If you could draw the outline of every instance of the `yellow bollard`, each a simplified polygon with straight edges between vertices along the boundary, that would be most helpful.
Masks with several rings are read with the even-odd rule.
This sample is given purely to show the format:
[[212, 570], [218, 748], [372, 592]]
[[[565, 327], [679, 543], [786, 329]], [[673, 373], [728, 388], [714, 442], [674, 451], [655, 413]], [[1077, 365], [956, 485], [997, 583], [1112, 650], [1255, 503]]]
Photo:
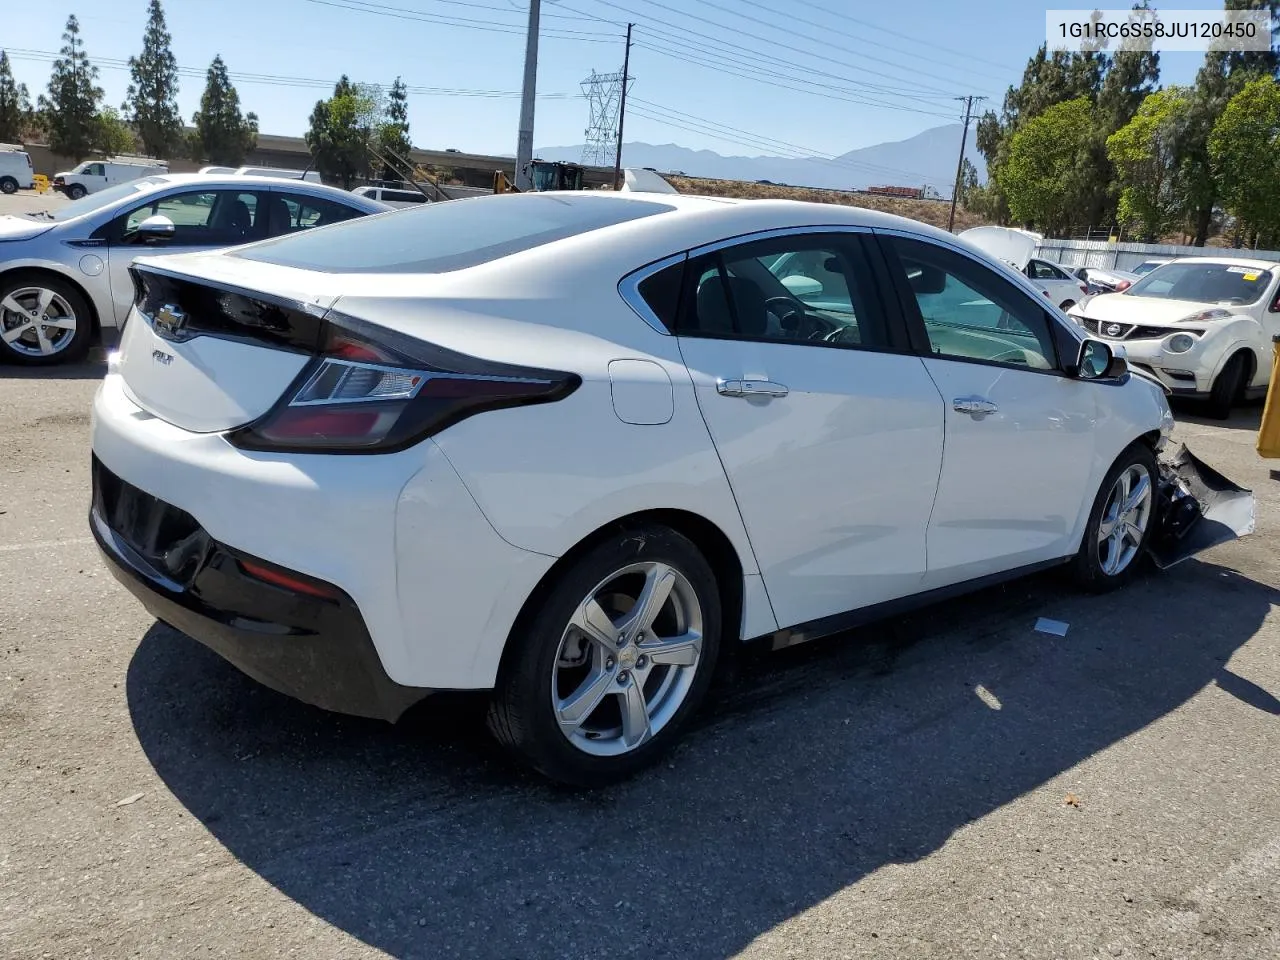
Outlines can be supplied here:
[[1276, 386], [1280, 378], [1280, 336], [1273, 337], [1273, 356], [1271, 377], [1257, 442], [1257, 451], [1263, 458], [1280, 458], [1280, 389]]

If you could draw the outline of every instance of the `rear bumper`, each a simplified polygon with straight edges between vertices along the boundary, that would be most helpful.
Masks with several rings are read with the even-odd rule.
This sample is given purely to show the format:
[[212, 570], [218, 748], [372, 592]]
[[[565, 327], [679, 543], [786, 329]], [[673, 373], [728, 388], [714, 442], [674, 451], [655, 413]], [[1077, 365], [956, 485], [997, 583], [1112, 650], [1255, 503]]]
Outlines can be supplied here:
[[212, 539], [190, 516], [120, 480], [95, 458], [93, 465], [93, 501], [88, 522], [112, 574], [139, 599], [150, 614], [204, 644], [251, 677], [274, 690], [327, 710], [393, 721], [432, 691], [396, 684], [386, 674], [355, 602], [337, 587], [290, 574], [329, 596], [311, 596], [249, 576], [241, 563], [271, 566]]
[[[511, 628], [527, 598], [555, 559], [515, 547], [498, 536], [439, 447], [430, 440], [395, 454], [358, 456], [256, 453], [235, 448], [222, 435], [194, 433], [146, 413], [125, 392], [122, 376], [109, 371], [95, 397], [91, 430], [93, 455], [116, 476], [186, 515], [228, 555], [256, 558], [340, 589], [358, 613], [360, 635], [370, 639], [382, 672], [396, 684], [414, 689], [491, 689]], [[231, 597], [212, 605], [220, 610], [241, 612]], [[331, 648], [317, 639], [316, 657]], [[161, 599], [176, 599], [162, 588]]]

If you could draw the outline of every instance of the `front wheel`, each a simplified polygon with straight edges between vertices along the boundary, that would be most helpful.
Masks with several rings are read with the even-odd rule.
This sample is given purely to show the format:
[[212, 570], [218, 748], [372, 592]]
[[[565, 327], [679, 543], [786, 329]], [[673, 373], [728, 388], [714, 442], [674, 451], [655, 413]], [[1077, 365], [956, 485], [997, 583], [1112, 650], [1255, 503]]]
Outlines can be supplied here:
[[67, 189], [67, 195], [69, 199], [73, 201], [78, 200], [85, 196], [87, 191], [81, 184], [72, 184]]
[[83, 358], [91, 344], [92, 324], [89, 308], [83, 296], [67, 282], [45, 275], [31, 275], [0, 283], [0, 358], [27, 365], [44, 365], [75, 361]]
[[0, 192], [7, 195], [11, 195], [17, 192], [19, 188], [18, 182], [12, 177], [4, 177], [0, 179]]
[[1079, 551], [1073, 563], [1073, 574], [1080, 585], [1092, 591], [1102, 592], [1120, 587], [1129, 581], [1139, 570], [1155, 526], [1159, 469], [1154, 453], [1142, 443], [1135, 443], [1124, 452], [1104, 478], [1087, 522]]
[[533, 614], [518, 627], [502, 667], [487, 719], [493, 735], [522, 760], [552, 779], [576, 786], [598, 786], [627, 777], [658, 759], [675, 743], [688, 719], [704, 699], [717, 662], [722, 614], [716, 577], [704, 557], [688, 539], [667, 527], [649, 525], [620, 531], [567, 567]]
[[1075, 305], [1076, 301], [1069, 299], [1060, 303], [1060, 310], [1065, 312]]

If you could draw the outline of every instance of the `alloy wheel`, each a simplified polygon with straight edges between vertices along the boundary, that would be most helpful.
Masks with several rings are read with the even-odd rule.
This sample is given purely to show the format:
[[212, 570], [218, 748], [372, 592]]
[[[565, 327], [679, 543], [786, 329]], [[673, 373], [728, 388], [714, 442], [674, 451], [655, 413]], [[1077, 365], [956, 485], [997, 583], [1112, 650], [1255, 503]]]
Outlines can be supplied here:
[[1117, 478], [1108, 496], [1099, 524], [1097, 542], [1099, 564], [1103, 573], [1109, 576], [1116, 576], [1126, 569], [1138, 554], [1151, 518], [1153, 502], [1151, 476], [1146, 466], [1136, 462], [1127, 467]]
[[77, 327], [77, 318], [74, 310], [64, 297], [47, 287], [32, 286], [13, 289], [0, 302], [0, 336], [9, 348], [19, 354], [34, 357], [52, 356], [67, 348], [75, 338]]
[[563, 735], [578, 749], [593, 756], [617, 756], [631, 752], [649, 741], [671, 720], [686, 700], [702, 660], [703, 616], [697, 593], [688, 579], [676, 568], [660, 561], [631, 564], [603, 579], [579, 604], [562, 635], [553, 669], [551, 696], [553, 709]]

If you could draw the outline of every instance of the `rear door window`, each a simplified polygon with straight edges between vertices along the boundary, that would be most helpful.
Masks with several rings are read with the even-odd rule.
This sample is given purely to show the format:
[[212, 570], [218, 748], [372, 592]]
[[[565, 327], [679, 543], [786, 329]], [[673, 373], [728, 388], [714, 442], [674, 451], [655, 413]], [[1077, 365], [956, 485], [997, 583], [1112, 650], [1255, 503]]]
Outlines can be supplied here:
[[363, 215], [363, 211], [329, 199], [288, 192], [273, 192], [271, 202], [271, 215], [269, 219], [268, 236], [277, 236], [304, 231], [317, 227], [340, 222]]

